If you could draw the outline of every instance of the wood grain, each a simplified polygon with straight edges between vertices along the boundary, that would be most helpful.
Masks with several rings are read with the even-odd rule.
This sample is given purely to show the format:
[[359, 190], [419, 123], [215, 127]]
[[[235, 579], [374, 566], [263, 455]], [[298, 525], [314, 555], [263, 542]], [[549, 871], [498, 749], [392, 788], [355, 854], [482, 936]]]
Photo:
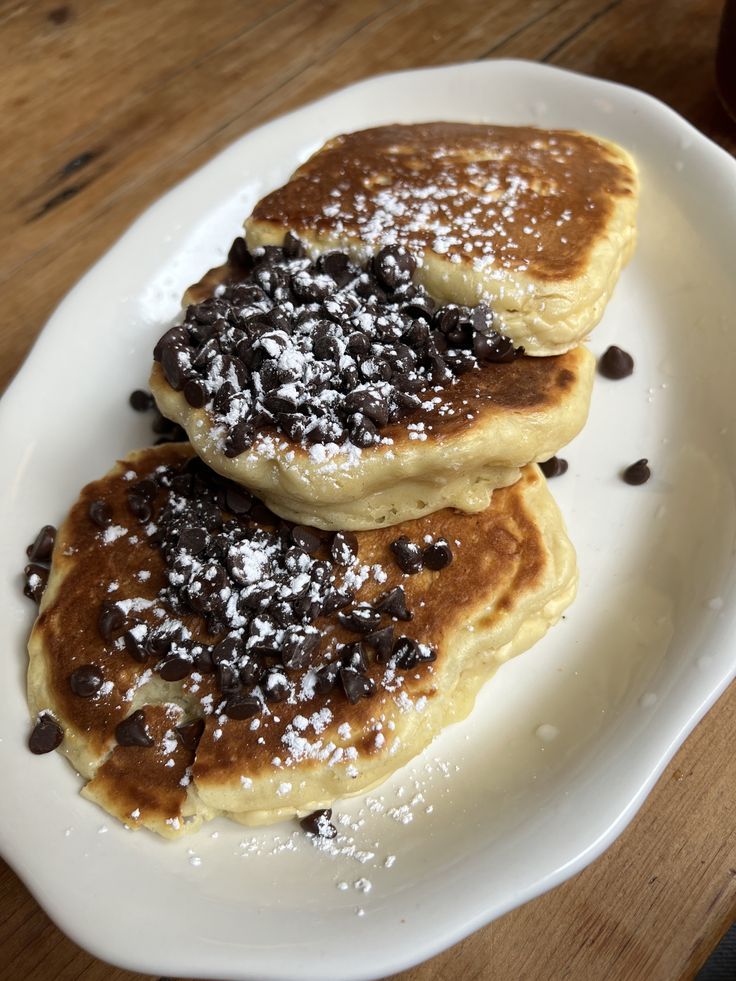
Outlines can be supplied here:
[[[5, 126], [0, 189], [0, 387], [14, 374], [45, 320], [74, 282], [148, 204], [244, 132], [286, 110], [377, 72], [488, 57], [522, 57], [548, 62], [639, 87], [666, 101], [731, 152], [736, 151], [736, 132], [716, 99], [711, 72], [721, 0], [534, 0], [523, 5], [516, 0], [359, 0], [347, 3], [336, 0], [207, 0], [18, 2], [0, 4], [0, 109]], [[668, 769], [632, 825], [602, 858], [565, 885], [499, 920], [428, 963], [398, 976], [403, 981], [438, 981], [442, 979], [671, 979], [691, 977], [736, 914], [736, 839], [732, 818], [736, 765], [728, 749], [736, 721], [736, 691], [732, 688], [698, 727]], [[143, 977], [109, 967], [80, 950], [53, 926], [8, 867], [0, 864], [0, 980], [143, 981]]]

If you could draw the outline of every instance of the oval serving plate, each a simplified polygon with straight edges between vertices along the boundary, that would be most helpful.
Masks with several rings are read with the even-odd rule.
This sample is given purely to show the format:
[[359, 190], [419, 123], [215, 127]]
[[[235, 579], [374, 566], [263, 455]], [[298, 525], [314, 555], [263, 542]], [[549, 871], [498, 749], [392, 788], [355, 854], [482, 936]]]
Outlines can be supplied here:
[[[52, 918], [78, 943], [105, 960], [145, 973], [228, 979], [364, 979], [381, 977], [421, 961], [503, 913], [570, 877], [602, 852], [624, 828], [681, 742], [736, 674], [734, 536], [736, 348], [728, 331], [736, 300], [731, 256], [736, 254], [736, 163], [673, 112], [649, 96], [619, 86], [532, 63], [497, 61], [387, 75], [351, 87], [249, 133], [150, 208], [62, 302], [0, 405], [0, 427], [7, 470], [2, 492], [3, 650], [11, 675], [0, 691], [2, 717], [0, 831], [1, 850]], [[634, 353], [636, 374], [622, 382], [597, 381], [588, 426], [566, 452], [571, 470], [552, 485], [579, 555], [581, 593], [564, 621], [531, 651], [505, 666], [481, 694], [471, 718], [444, 733], [423, 756], [371, 796], [342, 805], [338, 854], [320, 851], [290, 826], [254, 831], [217, 821], [190, 839], [169, 843], [119, 827], [77, 793], [80, 781], [62, 757], [33, 758], [25, 747], [29, 726], [24, 694], [25, 642], [34, 612], [19, 590], [25, 546], [42, 523], [60, 521], [82, 483], [106, 471], [115, 457], [150, 441], [146, 423], [127, 408], [127, 394], [146, 380], [151, 349], [188, 284], [219, 261], [255, 202], [332, 134], [375, 124], [450, 119], [582, 129], [621, 142], [639, 161], [642, 186], [638, 249], [589, 345], [597, 355], [613, 342]], [[645, 455], [655, 474], [645, 486], [629, 487], [617, 476], [622, 467]]]

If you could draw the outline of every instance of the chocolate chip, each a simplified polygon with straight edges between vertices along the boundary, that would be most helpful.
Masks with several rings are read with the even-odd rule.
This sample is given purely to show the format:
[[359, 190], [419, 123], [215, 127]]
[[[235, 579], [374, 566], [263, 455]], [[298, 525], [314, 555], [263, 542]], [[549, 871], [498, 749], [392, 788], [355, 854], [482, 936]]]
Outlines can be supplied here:
[[250, 718], [261, 712], [263, 706], [259, 698], [253, 695], [239, 694], [235, 694], [228, 699], [223, 712], [230, 718], [238, 720], [242, 720]]
[[413, 414], [421, 405], [421, 399], [417, 396], [408, 392], [397, 391], [393, 394], [398, 418], [404, 418]]
[[218, 297], [209, 297], [193, 307], [194, 318], [199, 324], [212, 325], [218, 321], [226, 317], [228, 312], [228, 304]]
[[351, 417], [348, 427], [352, 443], [361, 448], [366, 448], [376, 443], [380, 438], [375, 424], [369, 419], [361, 413], [357, 413]]
[[215, 395], [213, 402], [213, 410], [221, 415], [227, 415], [230, 409], [235, 393], [234, 387], [228, 382], [224, 382]]
[[135, 483], [134, 490], [136, 495], [150, 502], [154, 500], [158, 491], [158, 486], [155, 480], [149, 478], [145, 478]]
[[293, 413], [291, 414], [281, 414], [277, 416], [277, 422], [279, 427], [285, 435], [294, 441], [298, 441], [302, 439], [306, 431], [307, 425], [307, 417], [300, 413]]
[[123, 627], [125, 622], [125, 617], [120, 607], [113, 603], [103, 603], [101, 608], [98, 620], [98, 626], [99, 632], [103, 640], [108, 641], [112, 639]]
[[161, 353], [161, 358], [160, 362], [165, 378], [168, 383], [175, 391], [179, 391], [183, 386], [185, 381], [184, 370], [182, 362], [183, 348], [178, 344], [170, 344], [163, 346]]
[[132, 747], [149, 747], [154, 745], [154, 741], [147, 728], [144, 711], [142, 709], [134, 712], [116, 726], [115, 735], [118, 745]]
[[433, 571], [439, 571], [447, 567], [453, 561], [453, 552], [445, 539], [440, 539], [435, 542], [425, 547], [423, 551], [423, 556], [424, 566]]
[[379, 626], [381, 618], [381, 614], [366, 604], [361, 606], [356, 607], [347, 613], [339, 613], [338, 618], [341, 624], [348, 629], [357, 633], [371, 633]]
[[393, 653], [393, 657], [399, 667], [405, 670], [410, 669], [422, 663], [428, 663], [436, 660], [436, 652], [431, 648], [425, 645], [420, 645], [417, 641], [410, 637], [402, 636], [397, 639], [394, 645]]
[[317, 267], [319, 271], [331, 277], [336, 283], [338, 287], [344, 287], [353, 277], [353, 273], [351, 270], [349, 258], [344, 252], [334, 251], [321, 255], [317, 261]]
[[341, 443], [346, 433], [337, 421], [326, 418], [319, 418], [306, 429], [305, 434], [305, 439], [308, 444]]
[[212, 659], [212, 653], [211, 648], [205, 645], [193, 647], [192, 652], [194, 656], [194, 666], [197, 671], [203, 674], [213, 673], [215, 669]]
[[539, 463], [539, 466], [546, 478], [549, 479], [562, 475], [568, 471], [568, 461], [553, 455], [549, 460]]
[[314, 557], [319, 551], [322, 544], [322, 539], [314, 530], [306, 526], [300, 525], [294, 525], [290, 532], [291, 538], [295, 545], [296, 545], [309, 555]]
[[227, 629], [227, 625], [221, 618], [222, 609], [220, 608], [219, 612], [208, 613], [205, 617], [208, 634], [218, 635]]
[[315, 357], [319, 360], [337, 362], [340, 354], [340, 344], [335, 336], [326, 335], [316, 339], [313, 346], [313, 352]]
[[234, 664], [242, 652], [242, 642], [236, 637], [232, 636], [228, 636], [214, 646], [211, 652], [211, 660], [214, 665], [219, 666], [225, 663]]
[[197, 354], [192, 360], [192, 369], [198, 372], [204, 371], [213, 366], [216, 357], [222, 353], [222, 346], [218, 337], [211, 337], [201, 345]]
[[367, 417], [379, 426], [385, 425], [388, 420], [388, 406], [385, 398], [381, 397], [379, 393], [368, 389], [363, 389], [349, 393], [345, 401], [346, 409], [352, 413], [360, 413]]
[[363, 674], [367, 672], [368, 666], [364, 650], [361, 642], [355, 642], [343, 646], [340, 650], [340, 662], [342, 667], [350, 668]]
[[205, 550], [209, 541], [209, 536], [206, 528], [199, 526], [187, 526], [182, 529], [178, 538], [177, 547], [192, 556], [197, 556]]
[[241, 515], [248, 513], [252, 507], [253, 501], [252, 497], [246, 489], [233, 484], [228, 484], [225, 493], [225, 503], [227, 508], [232, 514]]
[[346, 607], [351, 603], [354, 597], [352, 591], [344, 589], [340, 590], [336, 589], [331, 589], [326, 595], [322, 604], [322, 610], [325, 615], [328, 615]]
[[648, 460], [644, 457], [629, 466], [622, 472], [622, 479], [627, 483], [631, 485], [640, 485], [648, 481], [651, 476], [651, 471], [648, 465]]
[[334, 292], [335, 286], [334, 282], [324, 277], [314, 277], [306, 271], [300, 271], [291, 278], [290, 286], [295, 296], [304, 303], [320, 302], [324, 300]]
[[328, 693], [333, 690], [337, 682], [340, 666], [339, 662], [333, 662], [325, 665], [315, 673], [315, 690], [318, 694], [323, 695]]
[[[389, 381], [393, 374], [393, 370], [388, 360], [374, 355], [370, 360], [370, 364], [367, 363], [362, 366], [362, 373], [373, 381]], [[381, 421], [381, 425], [385, 424]]]
[[34, 563], [30, 563], [25, 568], [26, 581], [23, 592], [29, 598], [39, 605], [48, 582], [49, 573], [49, 569], [45, 566]]
[[371, 350], [371, 342], [367, 335], [361, 332], [357, 331], [350, 334], [347, 341], [347, 351], [352, 357], [361, 359], [369, 354]]
[[281, 649], [281, 655], [284, 666], [290, 669], [299, 669], [307, 666], [313, 653], [318, 649], [321, 637], [318, 631], [293, 627], [286, 630]]
[[134, 390], [129, 397], [129, 404], [135, 411], [142, 412], [149, 410], [155, 404], [152, 396], [149, 392], [142, 390]]
[[50, 573], [50, 568], [47, 564], [33, 563], [28, 563], [24, 568], [24, 575], [29, 578], [34, 576], [38, 576], [47, 579]]
[[205, 404], [207, 400], [207, 391], [203, 383], [197, 379], [189, 379], [184, 386], [183, 391], [184, 397], [189, 405], [194, 408], [202, 408]]
[[400, 285], [410, 281], [416, 268], [416, 263], [412, 256], [402, 247], [390, 245], [381, 249], [373, 259], [373, 270], [378, 280], [383, 287], [389, 290], [394, 290]]
[[273, 392], [264, 397], [263, 402], [265, 409], [276, 417], [296, 413], [299, 406], [295, 397], [282, 395], [277, 392]]
[[356, 293], [372, 305], [379, 304], [385, 304], [388, 299], [388, 292], [382, 288], [372, 276], [366, 274], [360, 277], [356, 287]]
[[486, 335], [490, 335], [495, 333], [492, 328], [494, 318], [492, 310], [485, 303], [480, 303], [471, 309], [470, 314], [470, 323], [475, 331]]
[[400, 342], [394, 344], [385, 348], [385, 356], [392, 369], [392, 374], [399, 373], [405, 375], [415, 370], [417, 359], [415, 354], [410, 347]]
[[412, 619], [413, 615], [408, 609], [406, 605], [406, 595], [403, 586], [398, 586], [381, 595], [374, 604], [376, 610], [400, 620], [407, 621]]
[[290, 259], [299, 258], [305, 255], [305, 250], [303, 245], [299, 238], [290, 231], [286, 233], [283, 244], [283, 250], [284, 256]]
[[93, 523], [102, 529], [108, 527], [112, 522], [112, 511], [109, 505], [105, 502], [101, 500], [95, 500], [90, 503], [88, 511], [89, 516]]
[[426, 294], [419, 294], [402, 307], [402, 312], [414, 319], [422, 319], [429, 323], [432, 321], [436, 306], [434, 300]]
[[31, 562], [49, 563], [51, 559], [56, 533], [55, 526], [47, 525], [41, 528], [34, 541], [27, 549], [26, 553]]
[[[244, 561], [242, 556], [237, 549], [233, 549], [233, 551], [229, 552], [225, 560], [225, 566], [231, 578], [239, 585], [244, 585], [251, 582], [248, 570], [248, 564]], [[241, 597], [241, 603], [253, 610], [257, 609], [261, 604], [262, 595], [252, 586], [247, 593], [243, 593]]]
[[258, 678], [263, 674], [264, 666], [260, 658], [253, 653], [250, 653], [243, 656], [239, 666], [238, 675], [239, 681], [244, 685], [251, 685], [257, 683]]
[[395, 640], [392, 655], [398, 666], [405, 669], [413, 666], [416, 662], [419, 650], [419, 644], [413, 639], [405, 636], [401, 636]]
[[423, 355], [426, 351], [432, 334], [428, 325], [423, 322], [415, 321], [405, 336], [405, 340], [409, 343], [418, 355]]
[[271, 666], [264, 674], [261, 681], [261, 685], [267, 702], [279, 702], [284, 700], [289, 693], [290, 688], [287, 678], [283, 672], [283, 669], [276, 666]]
[[103, 681], [103, 675], [100, 669], [96, 665], [88, 664], [75, 669], [70, 676], [69, 681], [72, 692], [80, 697], [87, 698], [91, 697], [97, 693], [100, 689]]
[[159, 628], [159, 630], [151, 631], [147, 634], [144, 644], [147, 654], [159, 658], [169, 653], [176, 637], [171, 631]]
[[605, 377], [614, 380], [619, 380], [631, 375], [634, 369], [634, 360], [632, 356], [622, 349], [614, 345], [607, 348], [607, 349], [598, 361], [598, 371]]
[[292, 626], [295, 622], [294, 612], [291, 604], [285, 600], [271, 604], [269, 608], [269, 612], [277, 624], [282, 627]]
[[64, 737], [63, 730], [57, 721], [48, 713], [43, 713], [39, 717], [30, 735], [28, 744], [31, 752], [37, 756], [51, 752], [60, 745]]
[[391, 657], [393, 651], [394, 637], [394, 626], [387, 626], [364, 636], [363, 643], [374, 650], [377, 663], [388, 663]]
[[355, 534], [349, 532], [337, 531], [333, 537], [330, 546], [330, 554], [337, 565], [344, 567], [348, 567], [354, 563], [358, 553], [358, 540]]
[[430, 376], [434, 385], [447, 385], [452, 379], [453, 375], [446, 361], [438, 354], [429, 354], [430, 372]]
[[205, 724], [203, 719], [197, 719], [176, 728], [176, 735], [183, 748], [193, 754], [196, 750], [204, 730]]
[[322, 809], [313, 812], [300, 820], [300, 825], [305, 832], [312, 835], [324, 838], [333, 839], [337, 834], [337, 829], [330, 821], [332, 814], [331, 809]]
[[233, 242], [228, 253], [228, 262], [243, 271], [251, 269], [254, 263], [253, 258], [247, 247], [244, 237], [237, 237]]
[[132, 514], [142, 523], [147, 523], [151, 519], [153, 511], [151, 503], [146, 498], [132, 489], [127, 496], [128, 507]]
[[135, 632], [129, 630], [123, 636], [125, 647], [129, 654], [138, 662], [143, 663], [147, 658], [147, 652], [143, 641], [139, 639]]
[[480, 361], [492, 363], [510, 363], [523, 352], [523, 348], [516, 349], [512, 341], [507, 337], [495, 333], [488, 336], [478, 332], [473, 335], [473, 351]]
[[225, 448], [225, 456], [229, 458], [233, 458], [239, 455], [252, 446], [255, 438], [255, 429], [253, 425], [249, 420], [246, 419], [236, 424], [226, 439]]
[[211, 562], [194, 576], [186, 589], [186, 599], [191, 609], [196, 613], [211, 613], [221, 606], [222, 602], [221, 593], [227, 584], [227, 575], [224, 568], [215, 562]]
[[332, 580], [333, 567], [331, 562], [324, 560], [315, 560], [312, 564], [310, 572], [311, 577], [314, 582], [322, 584]]
[[351, 704], [355, 704], [363, 698], [369, 698], [375, 691], [375, 684], [372, 679], [354, 669], [341, 666], [339, 670], [339, 677], [345, 694], [348, 700]]
[[401, 536], [389, 544], [389, 546], [400, 569], [407, 574], [414, 574], [420, 572], [423, 567], [423, 555], [422, 550], [417, 544], [412, 542], [405, 536]]
[[262, 348], [264, 350], [267, 357], [279, 359], [288, 346], [288, 341], [284, 331], [276, 330], [269, 330], [261, 335], [254, 346]]
[[193, 661], [189, 658], [182, 656], [174, 656], [164, 660], [158, 669], [158, 673], [162, 680], [172, 682], [182, 680], [190, 674], [193, 668]]
[[158, 486], [169, 488], [173, 486], [173, 482], [177, 479], [177, 472], [173, 467], [159, 466], [155, 473], [155, 480]]

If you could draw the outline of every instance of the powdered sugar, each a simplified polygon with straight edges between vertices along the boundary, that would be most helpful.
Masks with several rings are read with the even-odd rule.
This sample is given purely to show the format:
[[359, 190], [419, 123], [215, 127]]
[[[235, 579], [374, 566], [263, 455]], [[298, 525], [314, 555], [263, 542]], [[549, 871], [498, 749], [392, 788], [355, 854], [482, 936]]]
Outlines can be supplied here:
[[128, 529], [119, 525], [110, 525], [99, 534], [103, 542], [107, 546], [128, 533]]

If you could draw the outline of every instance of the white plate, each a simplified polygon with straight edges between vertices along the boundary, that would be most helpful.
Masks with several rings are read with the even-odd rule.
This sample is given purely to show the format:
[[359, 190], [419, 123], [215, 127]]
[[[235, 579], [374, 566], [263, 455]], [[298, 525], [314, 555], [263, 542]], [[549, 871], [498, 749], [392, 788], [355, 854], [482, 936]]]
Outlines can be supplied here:
[[[683, 739], [736, 673], [734, 560], [736, 412], [733, 389], [736, 349], [730, 332], [736, 306], [736, 163], [670, 110], [639, 92], [535, 64], [498, 61], [384, 76], [352, 87], [248, 134], [151, 207], [60, 305], [0, 407], [4, 467], [0, 529], [3, 579], [2, 649], [7, 671], [0, 692], [2, 727], [0, 820], [2, 852], [54, 920], [77, 942], [102, 958], [141, 972], [227, 979], [359, 979], [383, 976], [427, 958], [485, 923], [571, 876], [602, 852], [624, 828]], [[277, 185], [329, 135], [374, 124], [427, 119], [481, 120], [583, 129], [623, 143], [639, 160], [642, 186], [639, 247], [590, 343], [597, 354], [614, 341], [635, 354], [636, 373], [624, 382], [597, 381], [588, 427], [569, 449], [570, 473], [552, 484], [579, 554], [581, 593], [565, 620], [535, 649], [504, 667], [482, 694], [472, 718], [442, 735], [424, 756], [381, 790], [374, 814], [360, 798], [337, 811], [353, 817], [356, 849], [376, 853], [366, 862], [321, 854], [289, 826], [254, 833], [220, 822], [192, 839], [174, 843], [126, 831], [76, 794], [80, 782], [61, 756], [34, 758], [25, 747], [29, 724], [24, 696], [24, 644], [34, 611], [19, 591], [25, 546], [42, 523], [59, 521], [84, 482], [104, 472], [116, 456], [148, 441], [147, 423], [126, 407], [128, 393], [146, 380], [151, 348], [187, 285], [220, 259], [259, 195]], [[655, 477], [645, 486], [630, 488], [616, 476], [621, 466], [649, 456]], [[367, 893], [353, 885], [363, 877], [373, 884]]]

